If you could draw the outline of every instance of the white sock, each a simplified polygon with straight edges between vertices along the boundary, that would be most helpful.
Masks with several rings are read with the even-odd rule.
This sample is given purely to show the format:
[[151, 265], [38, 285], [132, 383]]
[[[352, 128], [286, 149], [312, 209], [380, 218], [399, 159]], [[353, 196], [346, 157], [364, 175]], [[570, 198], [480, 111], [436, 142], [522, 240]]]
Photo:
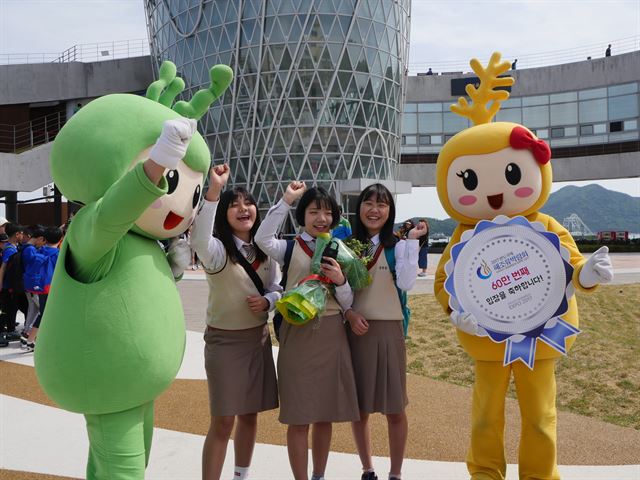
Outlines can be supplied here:
[[233, 480], [246, 480], [248, 477], [249, 471], [249, 467], [243, 467], [235, 466], [234, 471], [234, 475]]
[[395, 474], [389, 473], [388, 477], [389, 479], [390, 480], [394, 479], [401, 480], [401, 474]]
[[325, 480], [324, 475], [325, 474], [319, 475], [317, 475], [313, 474], [311, 480]]

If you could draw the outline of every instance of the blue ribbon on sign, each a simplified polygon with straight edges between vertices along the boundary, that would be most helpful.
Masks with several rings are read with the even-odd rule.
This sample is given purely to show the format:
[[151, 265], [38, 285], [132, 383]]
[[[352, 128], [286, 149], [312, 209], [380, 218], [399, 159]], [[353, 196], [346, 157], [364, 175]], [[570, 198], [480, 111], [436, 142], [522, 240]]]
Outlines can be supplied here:
[[533, 369], [535, 359], [536, 343], [538, 338], [562, 354], [566, 355], [567, 351], [566, 346], [566, 339], [571, 336], [579, 334], [580, 330], [572, 325], [561, 319], [556, 317], [554, 327], [544, 327], [541, 333], [539, 328], [535, 331], [526, 333], [524, 339], [518, 342], [514, 341], [512, 336], [501, 335], [494, 332], [489, 332], [491, 338], [495, 341], [503, 341], [507, 336], [503, 365], [506, 366], [518, 360], [522, 361], [531, 369]]
[[539, 338], [553, 348], [561, 353], [566, 355], [567, 351], [566, 346], [566, 339], [571, 336], [579, 334], [580, 330], [576, 327], [559, 318], [556, 318], [557, 324], [550, 328], [545, 328]]
[[518, 342], [514, 341], [513, 338], [508, 338], [506, 343], [504, 360], [503, 365], [505, 366], [517, 360], [519, 360], [526, 364], [531, 369], [533, 369], [535, 358], [536, 342], [536, 338], [534, 337], [525, 336], [524, 339]]

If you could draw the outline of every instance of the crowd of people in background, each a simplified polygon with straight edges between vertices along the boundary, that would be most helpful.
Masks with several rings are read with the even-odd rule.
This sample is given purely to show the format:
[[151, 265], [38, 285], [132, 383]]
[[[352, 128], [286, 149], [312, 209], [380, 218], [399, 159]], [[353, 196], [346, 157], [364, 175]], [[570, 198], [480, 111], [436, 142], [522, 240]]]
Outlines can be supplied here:
[[[0, 276], [0, 347], [7, 347], [11, 341], [20, 341], [22, 349], [26, 352], [34, 352], [38, 331], [44, 312], [59, 251], [59, 245], [63, 236], [63, 228], [54, 226], [33, 225], [25, 226], [10, 222], [5, 217], [0, 217], [0, 245], [1, 253]], [[25, 318], [22, 330], [17, 331], [17, 312], [22, 312]]]

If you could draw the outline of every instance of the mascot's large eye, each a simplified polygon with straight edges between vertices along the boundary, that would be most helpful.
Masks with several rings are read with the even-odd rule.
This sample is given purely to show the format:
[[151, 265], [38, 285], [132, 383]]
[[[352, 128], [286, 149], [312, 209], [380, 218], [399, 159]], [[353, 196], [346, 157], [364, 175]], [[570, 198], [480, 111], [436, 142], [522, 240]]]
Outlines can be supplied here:
[[173, 193], [176, 189], [179, 181], [179, 174], [177, 170], [170, 170], [166, 175], [166, 179], [168, 184], [168, 188], [167, 195], [169, 195]]
[[478, 178], [475, 172], [471, 169], [467, 169], [456, 174], [460, 178], [462, 178], [464, 186], [467, 190], [472, 191], [477, 187], [478, 183]]
[[194, 192], [193, 199], [193, 204], [192, 202], [193, 208], [196, 208], [200, 200], [200, 198], [201, 188], [198, 184]]
[[520, 182], [521, 178], [521, 171], [517, 164], [513, 163], [509, 163], [505, 169], [505, 177], [509, 184], [516, 185]]

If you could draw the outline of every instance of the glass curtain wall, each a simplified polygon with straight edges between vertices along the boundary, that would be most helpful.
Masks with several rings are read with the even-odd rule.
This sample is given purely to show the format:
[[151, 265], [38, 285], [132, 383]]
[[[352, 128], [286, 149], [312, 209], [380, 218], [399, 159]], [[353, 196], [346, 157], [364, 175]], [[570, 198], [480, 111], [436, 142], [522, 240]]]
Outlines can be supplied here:
[[[549, 142], [551, 147], [560, 147], [637, 141], [640, 136], [639, 128], [640, 114], [640, 83], [634, 82], [605, 87], [533, 96], [512, 97], [504, 101], [494, 120], [519, 123], [528, 127], [540, 138]], [[449, 107], [453, 102], [413, 102], [405, 104], [402, 126], [402, 154], [438, 153], [445, 142], [455, 134], [469, 127], [469, 121], [465, 118], [450, 112]]]
[[228, 162], [232, 170], [232, 184], [248, 187], [257, 199], [261, 210], [267, 209], [279, 199], [290, 180], [297, 179], [324, 187], [336, 194], [336, 181], [349, 178], [393, 179], [400, 151], [400, 123], [408, 53], [410, 0], [230, 0], [226, 1], [170, 0], [145, 0], [153, 63], [157, 69], [162, 61], [168, 59], [175, 63], [188, 88], [182, 96], [188, 97], [209, 84], [208, 69], [219, 62], [231, 66], [235, 74], [234, 83], [221, 100], [215, 103], [200, 123], [216, 163]]

